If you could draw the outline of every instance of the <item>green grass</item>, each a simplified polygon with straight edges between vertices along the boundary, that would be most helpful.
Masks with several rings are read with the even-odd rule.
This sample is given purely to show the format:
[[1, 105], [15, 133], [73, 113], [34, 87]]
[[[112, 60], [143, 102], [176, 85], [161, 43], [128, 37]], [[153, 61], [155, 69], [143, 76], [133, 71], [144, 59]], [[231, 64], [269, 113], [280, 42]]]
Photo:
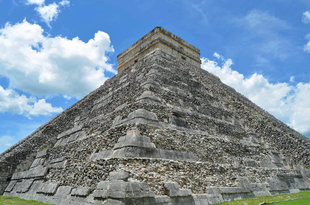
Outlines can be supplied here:
[[[304, 192], [289, 194], [284, 194], [271, 196], [267, 196], [253, 197], [241, 200], [236, 201], [224, 202], [217, 205], [256, 205], [260, 204], [264, 202], [267, 204], [282, 205], [310, 205], [310, 191], [306, 191], [308, 192]], [[48, 205], [46, 203], [31, 200], [27, 200], [21, 199], [17, 197], [4, 196], [0, 196], [0, 205]]]
[[310, 205], [310, 191], [306, 191], [308, 192], [304, 192], [289, 194], [284, 194], [271, 196], [267, 196], [253, 197], [241, 200], [236, 201], [224, 202], [217, 205], [256, 205], [260, 204], [264, 202], [267, 204], [284, 205]]
[[0, 205], [48, 205], [46, 204], [45, 203], [32, 200], [27, 200], [21, 199], [17, 197], [5, 196], [0, 196]]

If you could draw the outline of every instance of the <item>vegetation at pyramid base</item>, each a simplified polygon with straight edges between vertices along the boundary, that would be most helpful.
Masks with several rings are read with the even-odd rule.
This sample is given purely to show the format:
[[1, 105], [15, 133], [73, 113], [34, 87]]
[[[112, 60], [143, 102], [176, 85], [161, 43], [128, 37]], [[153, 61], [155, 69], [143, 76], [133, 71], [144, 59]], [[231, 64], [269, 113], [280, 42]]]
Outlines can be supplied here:
[[309, 205], [310, 203], [310, 191], [305, 191], [307, 192], [303, 192], [288, 194], [284, 194], [269, 196], [265, 196], [253, 197], [235, 201], [224, 202], [216, 205], [253, 205], [266, 204], [285, 205]]
[[[225, 202], [218, 204], [219, 205], [255, 205], [261, 204], [265, 202], [265, 204], [294, 205], [309, 205], [310, 203], [310, 191], [305, 192], [296, 193], [288, 194], [282, 194], [278, 195], [268, 196], [253, 197], [241, 200]], [[17, 197], [5, 196], [0, 196], [0, 205], [49, 205], [45, 203], [32, 200], [25, 200]]]
[[17, 197], [5, 196], [0, 196], [0, 205], [48, 205], [45, 203], [32, 200], [25, 200]]

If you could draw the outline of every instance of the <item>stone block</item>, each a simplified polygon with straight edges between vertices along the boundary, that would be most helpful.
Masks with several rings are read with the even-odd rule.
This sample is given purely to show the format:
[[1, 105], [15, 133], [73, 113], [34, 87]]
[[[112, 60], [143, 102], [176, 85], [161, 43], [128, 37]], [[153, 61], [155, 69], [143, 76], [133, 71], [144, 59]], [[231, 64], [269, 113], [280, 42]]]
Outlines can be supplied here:
[[97, 184], [97, 189], [102, 190], [108, 190], [110, 182], [108, 181], [102, 181]]
[[38, 152], [36, 158], [42, 158], [46, 156], [47, 154], [48, 149], [46, 148], [43, 150]]
[[155, 197], [155, 194], [149, 191], [148, 185], [144, 182], [128, 182], [126, 185], [126, 198], [136, 199], [143, 198], [151, 198]]
[[30, 188], [29, 192], [26, 194], [36, 194], [37, 192], [37, 191], [41, 190], [42, 184], [44, 183], [43, 180], [35, 180]]
[[268, 178], [268, 186], [269, 190], [273, 192], [284, 191], [288, 191], [289, 189], [288, 185], [282, 180], [277, 179], [279, 178]]
[[113, 152], [112, 156], [109, 157], [112, 158], [116, 158], [129, 157], [133, 157], [150, 158], [160, 158], [160, 156], [158, 150], [153, 148], [149, 148], [131, 147], [127, 147], [119, 149], [118, 149]]
[[59, 183], [47, 182], [46, 182], [42, 184], [41, 188], [42, 189], [36, 192], [38, 193], [52, 195], [54, 195], [56, 193], [58, 186], [59, 188]]
[[119, 200], [112, 199], [108, 199], [106, 200], [101, 204], [104, 205], [125, 205], [125, 203]]
[[179, 185], [175, 182], [168, 182], [164, 183], [164, 188], [167, 190], [179, 190], [180, 189]]
[[138, 109], [132, 112], [128, 115], [128, 120], [136, 119], [137, 118], [141, 118], [146, 120], [155, 121], [156, 121], [157, 123], [158, 119], [155, 113], [148, 111], [144, 109]]
[[36, 158], [33, 162], [30, 168], [32, 168], [36, 167], [40, 165], [44, 165], [43, 164], [45, 160], [44, 158]]
[[139, 130], [129, 130], [127, 133], [127, 135], [123, 137], [120, 137], [117, 143], [114, 147], [114, 149], [117, 149], [125, 147], [132, 147], [151, 148], [155, 148], [155, 145], [151, 142], [150, 138], [145, 136], [141, 136]]
[[136, 99], [137, 101], [142, 100], [149, 100], [157, 102], [161, 102], [161, 99], [154, 94], [153, 92], [149, 91], [145, 91], [137, 98]]
[[220, 193], [223, 194], [234, 194], [245, 193], [249, 193], [250, 191], [250, 190], [240, 187], [220, 187], [222, 188], [218, 188], [220, 189]]
[[23, 180], [21, 181], [23, 182], [18, 182], [18, 184], [16, 186], [16, 192], [19, 193], [24, 193], [28, 192], [33, 183], [34, 180], [32, 179], [25, 179]]
[[221, 194], [207, 194], [207, 196], [209, 204], [215, 204], [223, 202], [224, 200]]
[[93, 194], [94, 198], [97, 198], [104, 199], [108, 198], [108, 191], [106, 190], [94, 190]]
[[16, 181], [12, 181], [14, 180], [10, 181], [9, 185], [6, 187], [5, 192], [11, 192], [16, 184], [18, 182]]
[[126, 197], [126, 184], [127, 186], [126, 182], [122, 181], [112, 181], [109, 186], [108, 193], [109, 198], [122, 199]]
[[207, 189], [206, 187], [206, 192], [210, 195], [220, 195], [221, 193], [218, 187], [208, 187]]
[[61, 158], [58, 158], [51, 160], [48, 166], [50, 168], [64, 168], [66, 164], [67, 160], [66, 161], [64, 157], [59, 157]]
[[179, 160], [190, 161], [195, 161], [197, 158], [193, 153], [189, 152], [182, 152], [178, 151], [166, 150], [159, 149], [158, 151], [159, 151], [160, 158], [165, 159]]
[[37, 178], [44, 177], [46, 174], [48, 170], [49, 169], [40, 165], [36, 167], [23, 172], [14, 173], [12, 177], [12, 180], [24, 179], [31, 178]]
[[73, 187], [67, 186], [60, 186], [60, 188], [59, 186], [55, 195], [58, 196], [65, 196], [65, 197], [71, 194], [72, 188]]
[[165, 184], [164, 182], [164, 187], [166, 190], [167, 194], [171, 197], [181, 197], [190, 196], [192, 194], [191, 190], [186, 190], [180, 189], [179, 185], [177, 183], [173, 182], [166, 182]]
[[156, 196], [151, 192], [149, 192], [148, 186], [146, 183], [142, 182], [125, 182], [121, 180], [115, 180], [111, 181], [103, 181], [98, 183], [97, 188], [93, 193], [94, 198], [100, 198], [104, 199], [106, 198], [123, 199], [127, 198], [132, 199], [149, 198], [154, 197]]
[[122, 171], [124, 170], [120, 170], [118, 171], [114, 171], [109, 173], [109, 180], [126, 180], [130, 177], [129, 176], [128, 172]]
[[90, 188], [86, 187], [77, 187], [79, 188], [74, 188], [71, 193], [72, 196], [86, 197], [87, 196], [91, 193], [92, 190]]

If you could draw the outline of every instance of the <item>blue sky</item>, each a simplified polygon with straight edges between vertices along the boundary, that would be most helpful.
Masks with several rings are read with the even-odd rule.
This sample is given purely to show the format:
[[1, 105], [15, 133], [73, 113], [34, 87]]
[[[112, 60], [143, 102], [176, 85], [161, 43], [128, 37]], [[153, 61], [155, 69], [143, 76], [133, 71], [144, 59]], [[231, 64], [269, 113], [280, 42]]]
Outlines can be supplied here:
[[295, 1], [291, 0], [162, 0], [88, 0], [0, 0], [0, 153], [32, 132], [41, 125], [99, 86], [107, 79], [116, 74], [117, 55], [156, 26], [161, 26], [181, 37], [201, 50], [202, 68], [219, 76], [223, 82], [231, 86], [293, 128], [310, 137], [310, 0]]

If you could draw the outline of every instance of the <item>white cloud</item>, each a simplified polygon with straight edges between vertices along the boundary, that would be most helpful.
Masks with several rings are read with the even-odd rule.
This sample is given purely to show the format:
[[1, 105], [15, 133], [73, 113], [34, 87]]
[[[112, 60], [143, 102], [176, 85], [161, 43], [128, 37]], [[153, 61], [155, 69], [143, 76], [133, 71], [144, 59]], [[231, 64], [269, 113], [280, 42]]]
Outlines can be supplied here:
[[62, 111], [63, 109], [60, 107], [52, 107], [52, 105], [51, 104], [46, 102], [45, 99], [41, 99], [37, 101], [37, 99], [33, 97], [26, 97], [25, 95], [21, 95], [19, 94], [15, 91], [11, 89], [4, 89], [4, 88], [0, 86], [0, 112], [9, 112], [22, 115], [29, 116], [48, 115], [52, 113], [57, 113]]
[[51, 3], [51, 4], [44, 6], [40, 6], [35, 9], [38, 12], [45, 23], [50, 26], [50, 22], [51, 22], [56, 19], [60, 11], [59, 10], [59, 5], [55, 3]]
[[59, 5], [64, 6], [70, 5], [70, 1], [68, 0], [61, 0], [63, 1], [59, 2]]
[[307, 33], [306, 38], [308, 41], [306, 45], [304, 47], [304, 51], [309, 52], [310, 52], [310, 34], [308, 34]]
[[26, 3], [30, 5], [34, 4], [35, 5], [41, 5], [45, 3], [45, 0], [27, 0]]
[[222, 66], [219, 66], [217, 62], [202, 57], [202, 68], [216, 75], [226, 84], [234, 88], [239, 92], [246, 96], [255, 103], [274, 115], [295, 129], [305, 134], [310, 132], [310, 83], [300, 83], [295, 86], [285, 83], [270, 83], [263, 75], [255, 73], [248, 78], [231, 68], [232, 64], [233, 64], [231, 59], [224, 60]]
[[253, 29], [253, 32], [260, 33], [270, 33], [270, 32], [284, 29], [288, 29], [290, 28], [288, 24], [284, 21], [276, 17], [269, 14], [268, 12], [256, 10], [251, 10], [245, 17], [239, 20], [239, 23], [243, 24], [247, 26], [251, 29]]
[[87, 42], [84, 42], [77, 37], [70, 39], [61, 36], [53, 37], [43, 35], [44, 31], [39, 25], [28, 23], [25, 19], [22, 23], [18, 23], [14, 25], [7, 24], [4, 28], [0, 29], [0, 75], [6, 76], [10, 81], [10, 87], [21, 90], [35, 96], [62, 95], [70, 96], [80, 98], [101, 85], [107, 78], [104, 73], [106, 71], [117, 73], [108, 62], [107, 53], [115, 51], [110, 43], [110, 39], [109, 35], [101, 31], [96, 32], [94, 37]]
[[55, 20], [60, 12], [60, 8], [63, 7], [70, 5], [70, 1], [68, 0], [63, 0], [57, 3], [55, 2], [45, 5], [45, 0], [26, 0], [26, 4], [29, 5], [36, 5], [35, 9], [38, 13], [43, 21], [50, 27], [50, 23]]
[[307, 24], [310, 23], [310, 9], [309, 11], [305, 11], [303, 14], [302, 18], [302, 22]]
[[294, 51], [292, 48], [291, 42], [286, 38], [283, 37], [282, 31], [289, 30], [291, 27], [283, 20], [274, 16], [267, 12], [263, 11], [255, 10], [251, 10], [247, 15], [243, 17], [236, 20], [236, 23], [244, 28], [248, 31], [245, 37], [244, 35], [243, 41], [249, 42], [248, 46], [256, 57], [257, 64], [263, 64], [263, 66], [269, 66], [269, 60], [266, 59], [273, 58], [283, 60], [287, 59]]

